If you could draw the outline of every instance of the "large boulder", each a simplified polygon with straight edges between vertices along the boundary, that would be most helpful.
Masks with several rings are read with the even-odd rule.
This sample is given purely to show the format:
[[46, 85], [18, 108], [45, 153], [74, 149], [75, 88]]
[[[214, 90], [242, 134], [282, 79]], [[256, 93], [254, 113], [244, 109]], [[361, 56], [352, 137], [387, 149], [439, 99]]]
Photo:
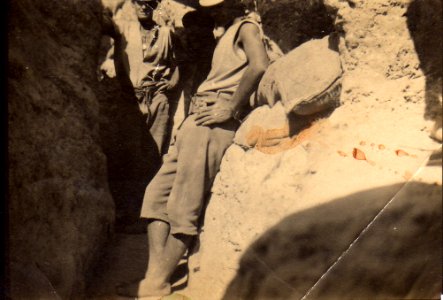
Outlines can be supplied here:
[[332, 35], [318, 39], [314, 39], [306, 42], [277, 60], [271, 64], [265, 73], [259, 85], [257, 93], [259, 103], [266, 104], [273, 106], [277, 101], [281, 101], [287, 113], [294, 112], [298, 114], [307, 115], [318, 112], [331, 107], [338, 106], [341, 87], [342, 67], [336, 43], [337, 39]]

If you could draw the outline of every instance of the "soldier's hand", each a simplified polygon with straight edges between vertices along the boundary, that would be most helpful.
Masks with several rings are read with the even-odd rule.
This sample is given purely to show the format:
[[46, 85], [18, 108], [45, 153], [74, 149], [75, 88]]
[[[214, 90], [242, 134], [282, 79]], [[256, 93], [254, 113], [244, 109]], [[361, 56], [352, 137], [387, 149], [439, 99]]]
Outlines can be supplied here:
[[169, 82], [161, 80], [161, 81], [156, 82], [155, 85], [158, 91], [162, 92], [170, 90]]
[[234, 114], [234, 109], [228, 105], [222, 102], [218, 102], [213, 105], [203, 109], [198, 113], [195, 121], [197, 125], [207, 126], [214, 124], [222, 123], [232, 118]]

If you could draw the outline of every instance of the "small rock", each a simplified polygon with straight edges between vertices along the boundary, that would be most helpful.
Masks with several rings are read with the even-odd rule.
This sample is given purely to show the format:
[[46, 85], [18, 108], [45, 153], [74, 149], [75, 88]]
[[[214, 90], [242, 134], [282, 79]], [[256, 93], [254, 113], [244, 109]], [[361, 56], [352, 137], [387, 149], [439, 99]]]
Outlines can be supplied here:
[[355, 148], [353, 150], [353, 157], [358, 160], [366, 160], [366, 157], [364, 152], [359, 149]]
[[409, 156], [409, 155], [406, 151], [399, 149], [398, 148], [395, 152], [397, 156], [401, 157], [404, 156]]

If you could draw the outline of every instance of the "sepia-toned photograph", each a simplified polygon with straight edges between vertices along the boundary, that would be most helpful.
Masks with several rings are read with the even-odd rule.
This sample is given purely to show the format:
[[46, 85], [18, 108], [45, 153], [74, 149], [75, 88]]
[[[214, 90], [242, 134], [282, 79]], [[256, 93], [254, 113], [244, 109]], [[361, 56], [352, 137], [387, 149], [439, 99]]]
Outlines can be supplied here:
[[14, 300], [332, 300], [443, 299], [442, 208], [442, 144], [443, 4], [441, 0], [10, 0], [7, 11], [7, 31], [6, 196], [6, 230], [4, 298]]

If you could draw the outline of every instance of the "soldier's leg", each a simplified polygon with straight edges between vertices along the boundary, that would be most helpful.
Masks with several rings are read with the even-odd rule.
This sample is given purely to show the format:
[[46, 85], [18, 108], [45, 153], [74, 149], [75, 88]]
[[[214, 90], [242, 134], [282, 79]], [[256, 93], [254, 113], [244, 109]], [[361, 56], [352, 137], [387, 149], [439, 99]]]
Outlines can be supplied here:
[[147, 120], [147, 124], [150, 133], [155, 142], [156, 149], [161, 157], [166, 151], [167, 147], [166, 143], [167, 143], [170, 119], [170, 107], [167, 95], [161, 93], [154, 96], [150, 105], [149, 108], [151, 114], [149, 119]]
[[[161, 264], [168, 236], [170, 231], [169, 218], [166, 210], [166, 206], [176, 173], [177, 159], [177, 152], [175, 147], [171, 147], [169, 153], [164, 156], [164, 163], [156, 175], [146, 189], [141, 212], [141, 217], [149, 220], [148, 229], [148, 242], [149, 248], [148, 269], [146, 273], [153, 272], [158, 272], [163, 267]], [[170, 293], [171, 288], [169, 283], [155, 278], [149, 278], [137, 283], [122, 286], [117, 289], [120, 295], [132, 297], [162, 296]]]
[[178, 156], [177, 167], [177, 173], [167, 206], [167, 210], [170, 222], [172, 234], [198, 235], [198, 223], [205, 200], [205, 197], [210, 190], [215, 177], [219, 170], [222, 158], [226, 150], [231, 144], [239, 124], [236, 120], [231, 120], [224, 123], [209, 127], [205, 126], [197, 126], [195, 123], [195, 115], [191, 115], [185, 121], [180, 130], [180, 134], [177, 139]]
[[[169, 280], [171, 276], [189, 245], [192, 237], [198, 234], [198, 221], [204, 202], [204, 196], [210, 188], [219, 168], [223, 154], [232, 142], [238, 124], [234, 122], [228, 122], [215, 127], [195, 126], [195, 116], [190, 116], [183, 124], [177, 137], [177, 155], [174, 182], [167, 200], [166, 218], [162, 218], [162, 214], [145, 214], [146, 217], [155, 218], [159, 222], [169, 222], [170, 230], [166, 243], [161, 252], [150, 260], [145, 279], [140, 282], [138, 286], [137, 294], [132, 296], [145, 296], [166, 294], [170, 288]], [[157, 243], [162, 243], [164, 236], [158, 237]], [[149, 225], [155, 232], [154, 222]], [[159, 224], [163, 231], [166, 227]], [[165, 171], [165, 165], [161, 168]]]

